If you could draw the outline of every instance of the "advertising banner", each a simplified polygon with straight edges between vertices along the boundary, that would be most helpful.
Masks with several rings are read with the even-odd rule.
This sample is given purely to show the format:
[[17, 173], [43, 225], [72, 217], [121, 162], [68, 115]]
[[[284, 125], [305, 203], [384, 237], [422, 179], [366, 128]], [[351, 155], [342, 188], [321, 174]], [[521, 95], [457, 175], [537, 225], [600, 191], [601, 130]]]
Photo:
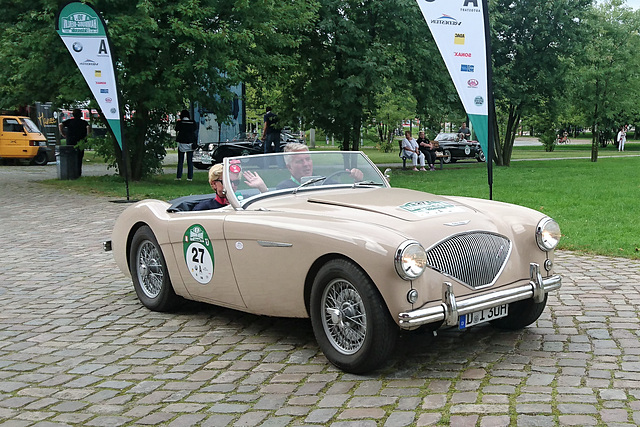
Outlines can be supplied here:
[[59, 12], [56, 21], [56, 30], [76, 63], [82, 74], [110, 127], [121, 149], [123, 148], [122, 137], [121, 119], [118, 94], [113, 60], [104, 22], [97, 12], [91, 6], [78, 2], [73, 2], [64, 6]]
[[488, 147], [488, 110], [489, 98], [487, 58], [487, 41], [485, 31], [485, 11], [486, 3], [482, 0], [417, 0], [420, 8], [451, 76], [457, 91], [488, 161], [490, 161], [491, 153]]

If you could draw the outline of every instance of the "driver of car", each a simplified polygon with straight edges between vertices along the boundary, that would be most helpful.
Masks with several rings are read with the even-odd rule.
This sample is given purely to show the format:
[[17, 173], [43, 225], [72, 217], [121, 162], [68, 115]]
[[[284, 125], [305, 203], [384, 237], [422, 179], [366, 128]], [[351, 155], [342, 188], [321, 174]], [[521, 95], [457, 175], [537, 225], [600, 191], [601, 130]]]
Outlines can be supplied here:
[[[193, 211], [209, 210], [221, 208], [229, 204], [229, 202], [226, 196], [227, 192], [222, 181], [223, 175], [223, 164], [217, 164], [209, 169], [209, 183], [215, 194], [214, 198], [203, 200], [194, 206]], [[235, 190], [239, 176], [239, 166], [232, 164], [229, 171], [233, 190]]]
[[[298, 153], [293, 155], [285, 155], [285, 164], [291, 175], [289, 179], [283, 181], [276, 186], [276, 189], [295, 188], [301, 185], [303, 177], [308, 177], [313, 175], [313, 163], [311, 157], [308, 153], [308, 147], [300, 143], [288, 143], [284, 149], [284, 153]], [[361, 181], [363, 177], [363, 173], [358, 169], [345, 169], [355, 181]]]

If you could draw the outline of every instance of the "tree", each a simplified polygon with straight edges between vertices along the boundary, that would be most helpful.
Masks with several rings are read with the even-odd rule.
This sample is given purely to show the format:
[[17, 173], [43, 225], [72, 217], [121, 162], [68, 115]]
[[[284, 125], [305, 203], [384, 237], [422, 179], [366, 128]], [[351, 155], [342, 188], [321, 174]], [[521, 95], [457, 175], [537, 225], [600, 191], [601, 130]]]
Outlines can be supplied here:
[[343, 149], [355, 150], [359, 148], [361, 126], [368, 121], [371, 114], [375, 116], [379, 108], [376, 94], [390, 87], [392, 91], [407, 85], [407, 76], [417, 67], [412, 60], [417, 32], [420, 25], [424, 23], [415, 0], [364, 1], [348, 0], [319, 0], [318, 14], [313, 26], [308, 29], [298, 52], [301, 67], [297, 73], [292, 73], [287, 93], [292, 95], [283, 101], [285, 109], [298, 112], [307, 122], [337, 136]]
[[[591, 0], [556, 0], [540, 1], [518, 0], [495, 0], [490, 3], [490, 16], [492, 28], [492, 38], [494, 85], [497, 112], [494, 126], [496, 138], [495, 143], [495, 160], [497, 165], [509, 166], [516, 133], [523, 114], [534, 112], [540, 107], [549, 106], [565, 93], [567, 64], [561, 58], [569, 57], [581, 47], [583, 17], [591, 5]], [[500, 141], [500, 133], [504, 137]]]
[[[285, 66], [288, 52], [299, 44], [299, 34], [313, 16], [314, 4], [310, 0], [266, 1], [257, 2], [212, 0], [188, 0], [180, 2], [161, 0], [113, 0], [94, 2], [106, 22], [111, 38], [123, 102], [134, 114], [124, 130], [132, 180], [137, 180], [159, 167], [164, 152], [162, 127], [166, 125], [167, 114], [174, 113], [187, 106], [189, 101], [197, 101], [220, 118], [228, 116], [233, 95], [228, 89], [250, 75], [265, 73], [271, 69]], [[89, 98], [89, 93], [78, 70], [54, 30], [54, 19], [59, 2], [51, 0], [30, 0], [0, 16], [0, 59], [2, 64], [12, 64], [0, 68], [0, 101], [5, 105], [27, 104], [43, 99], [55, 100], [59, 105]], [[43, 71], [55, 78], [45, 83], [42, 78]], [[119, 164], [120, 158], [116, 150], [113, 155]]]
[[607, 139], [612, 134], [614, 138], [619, 126], [630, 123], [638, 116], [639, 110], [636, 100], [640, 94], [640, 74], [638, 70], [640, 63], [636, 53], [640, 47], [640, 36], [637, 29], [640, 23], [640, 14], [622, 6], [622, 1], [616, 0], [596, 6], [586, 17], [585, 24], [589, 29], [582, 52], [575, 57], [575, 66], [572, 71], [573, 104], [586, 118], [592, 132], [592, 146], [591, 161], [596, 163], [598, 156], [598, 148], [603, 138]]

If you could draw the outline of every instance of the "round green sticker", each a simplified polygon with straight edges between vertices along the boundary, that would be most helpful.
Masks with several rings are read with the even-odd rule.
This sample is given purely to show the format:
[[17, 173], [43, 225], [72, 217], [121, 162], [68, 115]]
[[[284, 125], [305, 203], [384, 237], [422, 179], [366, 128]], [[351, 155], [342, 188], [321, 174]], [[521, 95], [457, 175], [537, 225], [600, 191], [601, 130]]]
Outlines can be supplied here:
[[183, 246], [185, 261], [190, 273], [195, 280], [202, 284], [210, 283], [214, 270], [214, 261], [213, 248], [210, 240], [203, 226], [196, 224], [187, 229], [183, 237]]

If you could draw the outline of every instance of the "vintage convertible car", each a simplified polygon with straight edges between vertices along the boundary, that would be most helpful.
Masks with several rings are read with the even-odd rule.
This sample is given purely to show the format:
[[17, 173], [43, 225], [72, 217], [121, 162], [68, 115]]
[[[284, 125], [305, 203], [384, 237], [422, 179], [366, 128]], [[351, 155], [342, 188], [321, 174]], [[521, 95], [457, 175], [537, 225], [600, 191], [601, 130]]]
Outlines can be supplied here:
[[[223, 180], [230, 204], [217, 210], [191, 211], [196, 202], [213, 195], [187, 196], [171, 202], [144, 200], [126, 209], [115, 223], [111, 241], [105, 242], [105, 250], [112, 249], [118, 266], [131, 280], [141, 303], [152, 310], [170, 311], [182, 297], [267, 316], [310, 318], [317, 342], [329, 361], [347, 372], [363, 373], [383, 365], [390, 354], [400, 331], [424, 328], [456, 327], [462, 329], [489, 321], [498, 328], [518, 329], [534, 323], [544, 310], [549, 292], [561, 288], [561, 278], [553, 273], [553, 253], [561, 235], [556, 221], [534, 210], [510, 204], [463, 197], [447, 197], [407, 189], [391, 188], [387, 178], [362, 152], [298, 152], [225, 158]], [[264, 185], [247, 179], [257, 173]]]
[[444, 154], [443, 159], [444, 163], [457, 162], [455, 161], [469, 158], [473, 159], [474, 158], [479, 162], [485, 162], [486, 158], [478, 141], [468, 140], [459, 137], [457, 133], [439, 133], [435, 139], [439, 146], [439, 150]]
[[[208, 143], [202, 144], [195, 150], [193, 160], [194, 166], [199, 169], [207, 169], [214, 164], [222, 162], [225, 157], [236, 156], [244, 156], [264, 153], [263, 143], [255, 133], [249, 133], [241, 132], [236, 135], [229, 141], [214, 143]], [[290, 132], [282, 130], [281, 135], [281, 146], [289, 142], [302, 142]]]

